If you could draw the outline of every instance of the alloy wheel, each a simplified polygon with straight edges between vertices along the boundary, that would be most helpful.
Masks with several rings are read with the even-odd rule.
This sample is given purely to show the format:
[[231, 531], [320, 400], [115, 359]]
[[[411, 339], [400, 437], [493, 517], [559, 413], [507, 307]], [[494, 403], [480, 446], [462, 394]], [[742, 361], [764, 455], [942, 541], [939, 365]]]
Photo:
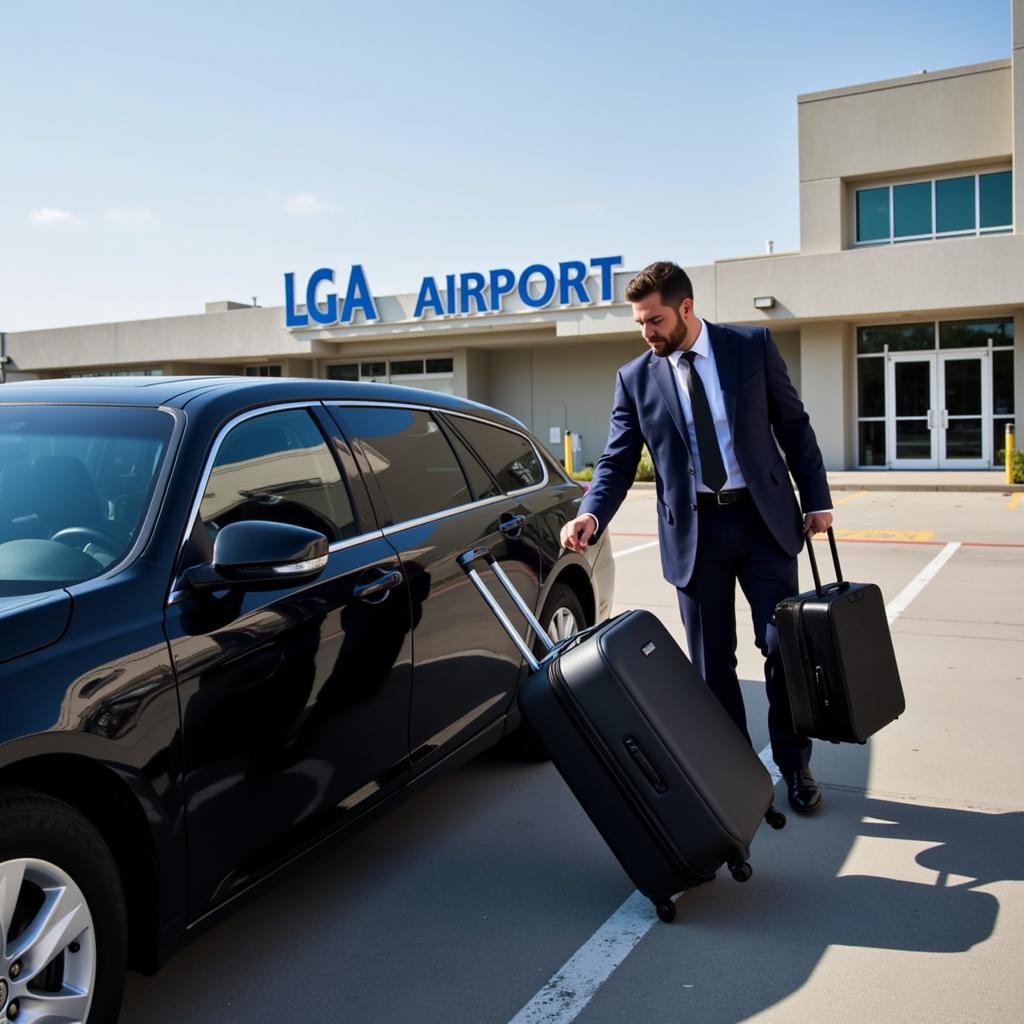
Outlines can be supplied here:
[[562, 642], [578, 632], [579, 627], [574, 614], [569, 608], [559, 607], [554, 612], [548, 625], [547, 633], [550, 639], [556, 643]]
[[33, 858], [18, 858], [0, 862], [0, 983], [0, 996], [0, 1021], [41, 1020], [79, 1024], [87, 1019], [95, 985], [97, 965], [95, 931], [92, 915], [81, 889], [65, 870], [47, 861]]

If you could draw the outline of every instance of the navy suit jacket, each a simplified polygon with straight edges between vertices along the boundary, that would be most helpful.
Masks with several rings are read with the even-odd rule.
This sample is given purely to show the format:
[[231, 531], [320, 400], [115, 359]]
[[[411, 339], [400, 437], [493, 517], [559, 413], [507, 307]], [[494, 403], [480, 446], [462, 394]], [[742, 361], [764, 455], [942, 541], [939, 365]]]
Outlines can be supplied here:
[[[802, 519], [788, 474], [796, 481], [804, 511], [821, 511], [832, 506], [822, 457], [808, 416], [786, 370], [785, 364], [767, 329], [706, 324], [722, 388], [736, 459], [759, 513], [781, 547], [795, 558], [803, 546]], [[687, 432], [670, 360], [647, 352], [618, 370], [608, 442], [579, 510], [596, 516], [600, 529], [606, 528], [632, 485], [644, 442], [651, 453], [655, 471], [662, 566], [665, 579], [679, 588], [689, 583], [698, 543], [696, 481]]]

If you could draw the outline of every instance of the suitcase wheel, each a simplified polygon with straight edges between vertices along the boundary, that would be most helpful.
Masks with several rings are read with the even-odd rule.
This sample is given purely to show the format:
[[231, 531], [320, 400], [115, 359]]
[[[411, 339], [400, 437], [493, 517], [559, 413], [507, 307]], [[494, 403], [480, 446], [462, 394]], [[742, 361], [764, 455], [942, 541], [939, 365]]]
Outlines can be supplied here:
[[774, 806], [770, 807], [765, 816], [765, 821], [772, 829], [779, 830], [785, 827], [787, 820], [786, 815], [782, 812], [778, 811]]
[[676, 917], [676, 907], [670, 896], [662, 898], [657, 898], [653, 900], [655, 905], [657, 914], [660, 920], [666, 923], [672, 923]]
[[740, 861], [729, 864], [729, 869], [734, 879], [738, 882], [747, 882], [752, 876], [752, 870], [748, 862], [744, 861]]

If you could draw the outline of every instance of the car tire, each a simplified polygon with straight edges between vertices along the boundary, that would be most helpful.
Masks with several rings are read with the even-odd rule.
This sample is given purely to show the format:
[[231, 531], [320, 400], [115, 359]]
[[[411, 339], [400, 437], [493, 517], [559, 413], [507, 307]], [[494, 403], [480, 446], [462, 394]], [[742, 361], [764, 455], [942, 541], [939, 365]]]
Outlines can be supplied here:
[[[550, 592], [538, 619], [549, 636], [556, 641], [565, 639], [586, 626], [586, 618], [579, 598], [573, 589], [562, 583], [557, 583]], [[517, 729], [506, 738], [503, 745], [508, 753], [520, 760], [539, 762], [549, 760], [550, 756], [542, 742], [530, 725], [524, 720]], [[546, 654], [546, 649], [538, 639], [534, 641], [534, 652], [539, 656]]]
[[[127, 924], [123, 890], [115, 862], [98, 832], [84, 817], [62, 802], [28, 790], [0, 788], [0, 923], [1, 952], [9, 958], [13, 950], [20, 953], [0, 982], [0, 1019], [47, 1018], [48, 1006], [56, 1018], [83, 1019], [88, 1024], [109, 1024], [117, 1019], [123, 993], [127, 946]], [[67, 1005], [68, 988], [82, 993], [75, 1005]], [[57, 995], [63, 991], [61, 1010], [56, 1010]]]

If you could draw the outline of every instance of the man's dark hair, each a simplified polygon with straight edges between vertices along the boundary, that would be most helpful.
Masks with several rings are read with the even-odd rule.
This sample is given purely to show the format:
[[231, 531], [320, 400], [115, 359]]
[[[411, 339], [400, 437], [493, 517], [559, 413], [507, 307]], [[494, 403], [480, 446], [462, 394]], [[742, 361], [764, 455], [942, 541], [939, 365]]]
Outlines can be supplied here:
[[646, 298], [657, 291], [665, 304], [677, 308], [685, 298], [693, 299], [693, 291], [691, 282], [685, 271], [675, 263], [667, 261], [659, 261], [649, 265], [633, 277], [627, 286], [624, 293], [626, 301], [635, 302]]

